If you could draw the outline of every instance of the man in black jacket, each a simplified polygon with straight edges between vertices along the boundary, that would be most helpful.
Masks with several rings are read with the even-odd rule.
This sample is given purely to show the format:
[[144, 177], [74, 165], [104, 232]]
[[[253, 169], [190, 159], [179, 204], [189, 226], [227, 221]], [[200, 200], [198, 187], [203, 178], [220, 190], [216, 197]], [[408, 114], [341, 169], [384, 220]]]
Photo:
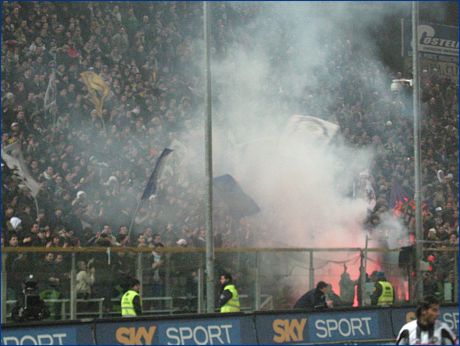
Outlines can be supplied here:
[[333, 305], [332, 301], [326, 298], [327, 293], [329, 288], [327, 283], [323, 281], [319, 281], [315, 289], [310, 290], [300, 297], [294, 306], [294, 309], [312, 309], [331, 308]]

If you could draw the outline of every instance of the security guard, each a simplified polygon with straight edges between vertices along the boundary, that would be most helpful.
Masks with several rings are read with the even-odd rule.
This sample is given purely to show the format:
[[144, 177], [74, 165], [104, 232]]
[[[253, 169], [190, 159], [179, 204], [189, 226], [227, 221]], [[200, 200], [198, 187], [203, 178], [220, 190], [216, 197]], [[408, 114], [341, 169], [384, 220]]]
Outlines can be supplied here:
[[235, 286], [232, 282], [232, 275], [228, 273], [224, 273], [220, 275], [221, 292], [219, 298], [219, 307], [221, 313], [236, 312], [240, 312], [240, 306], [239, 295], [237, 290]]
[[139, 280], [133, 278], [131, 282], [130, 288], [125, 292], [121, 299], [121, 311], [122, 317], [131, 317], [140, 316], [142, 312], [142, 305], [140, 295], [139, 297], [140, 284]]
[[389, 306], [393, 304], [395, 295], [394, 296], [394, 291], [393, 287], [390, 282], [387, 281], [385, 277], [383, 272], [377, 272], [376, 276], [376, 280], [374, 290], [371, 296], [371, 304], [379, 306]]

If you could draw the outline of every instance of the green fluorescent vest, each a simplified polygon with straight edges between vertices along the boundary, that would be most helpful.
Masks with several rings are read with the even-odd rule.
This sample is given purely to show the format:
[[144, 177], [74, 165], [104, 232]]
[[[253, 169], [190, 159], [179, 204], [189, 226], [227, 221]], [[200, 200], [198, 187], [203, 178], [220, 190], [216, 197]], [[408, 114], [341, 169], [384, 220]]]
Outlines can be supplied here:
[[390, 305], [393, 303], [393, 299], [394, 293], [392, 285], [389, 282], [385, 281], [381, 281], [377, 282], [382, 286], [382, 292], [378, 299], [377, 304], [379, 306], [383, 306]]
[[133, 290], [129, 290], [122, 296], [121, 301], [121, 311], [122, 317], [128, 317], [137, 316], [134, 307], [133, 301], [136, 296], [139, 296], [139, 293]]
[[222, 313], [235, 312], [239, 312], [240, 310], [240, 305], [238, 292], [233, 284], [229, 284], [224, 287], [224, 290], [228, 290], [232, 293], [232, 297], [225, 305], [220, 308], [220, 312]]

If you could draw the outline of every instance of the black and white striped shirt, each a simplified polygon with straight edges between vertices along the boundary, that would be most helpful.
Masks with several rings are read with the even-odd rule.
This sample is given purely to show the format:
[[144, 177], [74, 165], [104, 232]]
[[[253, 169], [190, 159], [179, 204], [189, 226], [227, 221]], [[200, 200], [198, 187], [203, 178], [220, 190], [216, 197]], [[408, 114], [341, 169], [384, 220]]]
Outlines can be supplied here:
[[397, 338], [396, 344], [399, 345], [457, 345], [457, 339], [445, 322], [437, 320], [433, 325], [425, 327], [418, 324], [416, 319], [404, 325], [401, 329]]

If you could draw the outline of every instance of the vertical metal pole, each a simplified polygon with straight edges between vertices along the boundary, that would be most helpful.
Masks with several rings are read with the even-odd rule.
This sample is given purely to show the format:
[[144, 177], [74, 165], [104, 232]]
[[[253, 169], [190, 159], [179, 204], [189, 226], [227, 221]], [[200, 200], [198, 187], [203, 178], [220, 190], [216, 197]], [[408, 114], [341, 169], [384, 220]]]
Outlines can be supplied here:
[[416, 287], [416, 298], [420, 301], [423, 297], [423, 280], [420, 261], [423, 259], [423, 251], [422, 242], [423, 238], [422, 221], [422, 207], [421, 184], [422, 180], [421, 173], [421, 130], [420, 107], [420, 99], [419, 90], [420, 86], [419, 77], [418, 31], [419, 15], [419, 6], [418, 1], [412, 1], [412, 49], [413, 93], [414, 142], [414, 150], [415, 188], [414, 186], [416, 208], [415, 212], [416, 226], [415, 224], [416, 275], [415, 279]]
[[210, 3], [204, 0], [203, 5], [204, 37], [205, 53], [206, 92], [205, 97], [206, 110], [205, 143], [206, 178], [207, 183], [206, 206], [205, 214], [206, 216], [206, 282], [207, 313], [214, 312], [214, 242], [212, 217], [213, 205], [212, 201], [213, 193], [213, 188], [212, 183], [213, 179], [212, 156], [212, 96], [211, 89], [210, 34]]
[[309, 253], [309, 290], [313, 289], [315, 287], [314, 284], [314, 265], [313, 250], [310, 250]]
[[260, 309], [261, 294], [260, 283], [260, 259], [261, 253], [260, 255], [258, 251], [256, 251], [255, 256], [255, 282], [254, 286], [255, 292], [255, 297], [254, 310], [257, 311]]
[[198, 269], [197, 275], [198, 275], [198, 283], [197, 295], [198, 293], [197, 300], [197, 312], [202, 314], [203, 310], [203, 270], [201, 266]]
[[[366, 301], [365, 297], [366, 293], [366, 271], [365, 258], [367, 255], [364, 250], [360, 250], [360, 278], [359, 276], [360, 284], [360, 292], [357, 293], [361, 295], [361, 298], [359, 302], [359, 306], [361, 306], [361, 307], [366, 305]], [[367, 246], [367, 234], [366, 236], [366, 248]]]
[[139, 294], [142, 299], [143, 295], [143, 270], [142, 257], [143, 253], [139, 252], [137, 255], [136, 275], [137, 278], [140, 282], [140, 287]]
[[1, 323], [5, 323], [6, 321], [7, 307], [7, 281], [6, 262], [6, 258], [11, 254], [3, 254], [2, 257], [2, 261], [1, 282], [1, 291], [2, 289], [1, 298]]
[[366, 281], [367, 265], [368, 245], [369, 238], [368, 236], [368, 232], [366, 231], [365, 243], [365, 247], [363, 252], [362, 265], [362, 270], [361, 285], [362, 305], [362, 306], [366, 306], [364, 305], [367, 304], [366, 299]]
[[455, 256], [454, 257], [454, 270], [453, 275], [454, 273], [453, 288], [453, 301], [454, 303], [458, 303], [458, 261], [458, 252], [454, 252]]
[[76, 254], [73, 252], [71, 255], [71, 261], [70, 282], [70, 319], [72, 320], [76, 320], [77, 306], [76, 283]]
[[165, 296], [172, 296], [171, 291], [171, 254], [169, 253], [167, 253], [165, 257], [166, 270], [165, 277]]

